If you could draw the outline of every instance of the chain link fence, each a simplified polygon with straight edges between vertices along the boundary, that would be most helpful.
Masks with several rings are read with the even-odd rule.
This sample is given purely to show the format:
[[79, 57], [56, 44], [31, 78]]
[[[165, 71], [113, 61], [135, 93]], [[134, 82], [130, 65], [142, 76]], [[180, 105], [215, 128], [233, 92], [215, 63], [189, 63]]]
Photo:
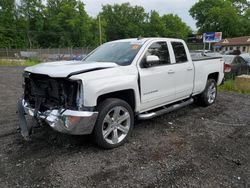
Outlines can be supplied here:
[[[93, 47], [84, 47], [82, 48], [61, 48], [33, 49], [16, 49], [0, 48], [0, 59], [16, 60], [31, 59], [35, 59], [44, 62], [49, 61], [70, 60], [80, 60], [82, 59], [95, 48]], [[199, 50], [203, 49], [203, 45], [201, 44], [188, 44], [190, 50]]]
[[82, 59], [95, 48], [91, 47], [87, 47], [85, 48], [58, 48], [38, 49], [16, 49], [0, 48], [0, 59], [7, 59], [11, 60], [24, 59], [35, 59], [39, 60], [43, 62], [48, 61], [70, 60], [80, 60]]

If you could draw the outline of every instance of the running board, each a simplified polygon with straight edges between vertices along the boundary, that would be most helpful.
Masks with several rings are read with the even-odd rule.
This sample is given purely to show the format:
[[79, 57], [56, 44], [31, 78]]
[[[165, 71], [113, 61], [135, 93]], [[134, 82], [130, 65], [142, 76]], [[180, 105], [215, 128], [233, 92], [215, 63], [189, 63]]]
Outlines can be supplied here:
[[181, 103], [175, 104], [171, 106], [167, 107], [163, 106], [163, 109], [159, 110], [154, 112], [148, 113], [139, 114], [138, 117], [141, 120], [145, 120], [153, 118], [164, 114], [172, 111], [177, 110], [183, 107], [193, 103], [195, 99], [191, 98], [186, 101]]

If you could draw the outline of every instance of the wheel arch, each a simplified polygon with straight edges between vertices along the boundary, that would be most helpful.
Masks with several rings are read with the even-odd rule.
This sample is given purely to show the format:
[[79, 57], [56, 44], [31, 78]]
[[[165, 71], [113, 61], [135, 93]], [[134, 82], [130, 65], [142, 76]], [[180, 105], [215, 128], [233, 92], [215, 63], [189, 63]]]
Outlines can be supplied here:
[[136, 111], [136, 100], [135, 91], [132, 89], [125, 89], [127, 90], [122, 90], [108, 93], [100, 95], [99, 97], [98, 95], [97, 101], [97, 105], [99, 104], [106, 99], [111, 98], [116, 98], [126, 101], [131, 107], [134, 112]]
[[212, 79], [214, 79], [218, 85], [219, 77], [219, 72], [212, 72], [214, 73], [210, 73], [208, 76], [207, 80]]

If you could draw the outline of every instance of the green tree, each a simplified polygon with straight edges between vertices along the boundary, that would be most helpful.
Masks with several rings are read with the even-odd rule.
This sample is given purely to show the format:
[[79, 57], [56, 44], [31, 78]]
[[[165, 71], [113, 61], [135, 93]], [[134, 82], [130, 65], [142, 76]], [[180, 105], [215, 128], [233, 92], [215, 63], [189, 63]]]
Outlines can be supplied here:
[[162, 18], [163, 22], [165, 26], [165, 35], [163, 36], [170, 37], [186, 39], [192, 32], [189, 26], [181, 20], [181, 18], [176, 15], [170, 14], [166, 15], [165, 14]]
[[20, 14], [19, 20], [24, 23], [22, 24], [24, 25], [20, 26], [21, 30], [26, 34], [28, 41], [28, 45], [30, 48], [39, 46], [37, 39], [39, 36], [42, 31], [43, 33], [44, 19], [45, 15], [44, 14], [44, 10], [45, 8], [43, 4], [42, 5], [42, 0], [21, 0], [19, 8]]
[[[99, 45], [99, 44], [107, 41], [107, 37], [106, 32], [107, 24], [105, 20], [105, 19], [102, 18], [100, 14], [95, 18], [91, 18], [90, 27], [90, 28], [89, 32], [91, 33], [89, 43], [88, 41], [88, 46], [90, 46], [94, 47]], [[99, 21], [99, 15], [100, 17], [101, 34], [101, 40], [100, 42]]]
[[48, 0], [47, 2], [46, 15], [44, 29], [47, 32], [43, 34], [47, 37], [41, 37], [41, 42], [43, 46], [58, 47], [56, 46], [63, 47], [70, 47], [68, 46], [76, 47], [85, 46], [89, 41], [91, 37], [89, 32], [91, 20], [84, 8], [84, 4], [80, 1], [74, 0]]
[[107, 5], [103, 6], [102, 11], [100, 14], [102, 18], [106, 24], [105, 33], [108, 40], [113, 40], [122, 38], [126, 38], [142, 36], [147, 37], [176, 37], [185, 38], [191, 33], [191, 29], [176, 15], [168, 14], [170, 15], [165, 15], [161, 17], [156, 11], [151, 11], [150, 14], [146, 13], [143, 7], [137, 6], [132, 7], [129, 3], [125, 3], [120, 5], [117, 4], [113, 5]]
[[216, 7], [221, 9], [225, 7], [231, 6], [231, 5], [228, 1], [220, 0], [199, 0], [198, 2], [193, 5], [189, 11], [191, 16], [196, 20], [196, 24], [198, 28], [202, 27], [205, 22], [207, 19], [209, 15], [209, 11], [212, 9]]
[[106, 5], [102, 7], [102, 12], [100, 13], [101, 17], [106, 23], [106, 30], [105, 32], [107, 36], [107, 40], [113, 40], [123, 38], [125, 38], [143, 36], [144, 34], [145, 19], [147, 15], [145, 12], [144, 8], [139, 6], [132, 7], [129, 3], [123, 3], [125, 4], [117, 5], [119, 4], [111, 5]]
[[[250, 23], [246, 18], [241, 15], [242, 7], [245, 5], [243, 0], [242, 1], [238, 0], [239, 1], [233, 0], [201, 0], [194, 5], [190, 10], [190, 15], [197, 21], [196, 24], [199, 29], [199, 32], [215, 31], [219, 31], [223, 32], [223, 37], [232, 37], [245, 35], [249, 34], [247, 29]], [[244, 8], [244, 12], [248, 11]]]
[[243, 32], [243, 28], [239, 15], [238, 17], [236, 10], [231, 7], [226, 7], [221, 9], [216, 7], [214, 7], [209, 11], [209, 15], [206, 21], [203, 26], [203, 31], [222, 31], [224, 37], [239, 36], [241, 36]]
[[243, 15], [248, 8], [249, 10], [250, 5], [250, 1], [248, 0], [230, 0], [233, 5], [238, 11], [239, 13]]
[[162, 18], [158, 13], [159, 12], [154, 11], [150, 11], [152, 12], [150, 13], [148, 23], [145, 30], [145, 36], [154, 37], [161, 37], [165, 36], [166, 30], [166, 28]]
[[164, 37], [178, 37], [185, 38], [191, 29], [176, 15], [168, 15], [160, 16], [155, 10], [147, 14], [142, 6], [132, 6], [128, 3], [102, 6], [102, 10], [96, 18], [92, 18], [85, 12], [85, 6], [81, 0], [0, 0], [0, 48], [14, 48], [27, 47], [31, 48], [42, 47], [72, 47], [95, 46], [99, 45], [99, 16], [101, 20], [102, 33], [101, 38], [103, 42], [117, 39], [143, 36]]
[[243, 27], [245, 31], [244, 30], [245, 35], [250, 35], [250, 7], [247, 7], [249, 8], [245, 10], [245, 14], [244, 14], [242, 19], [242, 23], [244, 27]]
[[0, 48], [13, 48], [22, 46], [23, 41], [18, 33], [18, 29], [16, 25], [17, 24], [16, 19], [16, 13], [15, 4], [15, 0], [1, 0], [0, 3]]

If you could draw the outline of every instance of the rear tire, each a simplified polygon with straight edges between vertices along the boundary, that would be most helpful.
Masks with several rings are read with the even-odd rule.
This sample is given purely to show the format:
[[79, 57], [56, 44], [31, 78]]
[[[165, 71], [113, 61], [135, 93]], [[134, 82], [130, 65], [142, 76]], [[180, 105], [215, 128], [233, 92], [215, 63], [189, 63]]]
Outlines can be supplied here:
[[132, 110], [130, 105], [126, 102], [122, 100], [114, 98], [110, 98], [105, 100], [98, 105], [97, 109], [99, 113], [95, 126], [94, 130], [94, 134], [95, 140], [98, 145], [99, 146], [106, 149], [111, 149], [119, 146], [125, 143], [128, 139], [128, 138], [131, 134], [134, 124], [134, 114]]
[[215, 80], [213, 79], [208, 79], [207, 82], [205, 89], [198, 97], [198, 101], [201, 105], [207, 107], [205, 106], [209, 106], [215, 103], [217, 96], [217, 84]]

